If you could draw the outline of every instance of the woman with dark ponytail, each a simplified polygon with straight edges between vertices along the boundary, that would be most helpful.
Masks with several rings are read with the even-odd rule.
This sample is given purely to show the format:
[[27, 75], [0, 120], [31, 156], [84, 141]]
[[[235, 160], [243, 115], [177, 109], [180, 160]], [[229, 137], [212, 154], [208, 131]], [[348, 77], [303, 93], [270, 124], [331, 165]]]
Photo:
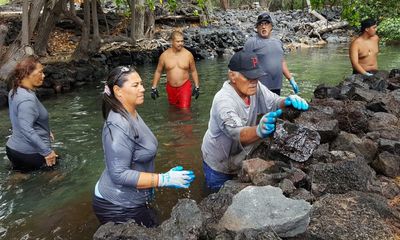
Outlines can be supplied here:
[[57, 155], [51, 148], [51, 141], [53, 136], [50, 130], [49, 123], [48, 112], [38, 99], [35, 94], [34, 90], [42, 85], [44, 80], [43, 67], [41, 63], [31, 55], [18, 63], [14, 71], [14, 77], [12, 81], [12, 88], [9, 93], [9, 113], [12, 126], [12, 134], [6, 144], [6, 151], [8, 158], [12, 163], [13, 169], [21, 171], [27, 171], [36, 170], [46, 166], [52, 166], [56, 164]]
[[193, 171], [185, 171], [180, 165], [163, 174], [154, 173], [155, 159], [158, 143], [155, 137], [138, 113], [136, 108], [144, 102], [144, 89], [142, 80], [138, 73], [132, 68], [124, 67], [117, 67], [111, 71], [104, 87], [102, 111], [105, 122], [103, 127], [102, 136], [105, 164], [105, 169], [96, 184], [93, 199], [93, 209], [101, 224], [108, 222], [122, 223], [133, 219], [137, 224], [149, 227], [154, 227], [158, 225], [154, 212], [148, 205], [153, 195], [153, 188], [158, 187], [187, 188], [194, 179]]

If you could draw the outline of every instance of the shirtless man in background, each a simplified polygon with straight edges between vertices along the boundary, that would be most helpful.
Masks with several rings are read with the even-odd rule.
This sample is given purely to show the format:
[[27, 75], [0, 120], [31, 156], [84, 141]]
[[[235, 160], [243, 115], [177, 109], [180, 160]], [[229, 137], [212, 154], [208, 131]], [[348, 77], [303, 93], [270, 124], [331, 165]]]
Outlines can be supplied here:
[[361, 33], [359, 37], [352, 41], [349, 52], [350, 58], [351, 63], [353, 68], [353, 74], [362, 74], [368, 76], [372, 76], [371, 71], [375, 71], [378, 70], [377, 56], [379, 52], [379, 38], [376, 34], [377, 28], [376, 20], [368, 19], [361, 22]]
[[[193, 55], [188, 50], [183, 47], [184, 43], [184, 38], [182, 33], [178, 31], [174, 31], [171, 35], [171, 42], [172, 46], [161, 54], [154, 76], [152, 84], [151, 97], [155, 100], [159, 95], [157, 88], [157, 86], [164, 68], [166, 69], [166, 74], [167, 80], [166, 89], [168, 96], [168, 100], [171, 105], [175, 105], [179, 108], [189, 108], [191, 104], [191, 96], [194, 96], [196, 100], [200, 94], [199, 89], [199, 81]], [[190, 72], [195, 85], [193, 89], [190, 81], [189, 72]]]

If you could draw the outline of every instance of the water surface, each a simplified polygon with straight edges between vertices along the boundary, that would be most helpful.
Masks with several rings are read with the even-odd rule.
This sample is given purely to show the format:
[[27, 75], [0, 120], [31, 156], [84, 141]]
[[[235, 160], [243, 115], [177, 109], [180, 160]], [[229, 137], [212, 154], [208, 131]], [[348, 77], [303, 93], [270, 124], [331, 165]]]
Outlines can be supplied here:
[[[28, 239], [32, 238], [49, 239], [91, 239], [98, 226], [98, 222], [93, 213], [91, 206], [91, 199], [93, 188], [104, 167], [101, 140], [102, 117], [100, 112], [102, 84], [98, 83], [42, 102], [50, 113], [50, 123], [56, 139], [54, 146], [56, 151], [63, 158], [55, 171], [21, 174], [10, 171], [8, 161], [5, 155], [5, 143], [10, 133], [10, 124], [7, 110], [0, 110], [0, 239]], [[155, 207], [163, 220], [168, 218], [171, 210], [179, 198], [188, 197], [200, 201], [207, 193], [204, 189], [204, 178], [202, 174], [200, 147], [203, 135], [206, 130], [212, 98], [222, 85], [227, 73], [227, 58], [212, 59], [196, 62], [201, 82], [201, 95], [198, 100], [193, 100], [191, 110], [178, 110], [168, 105], [164, 88], [166, 80], [162, 80], [160, 88], [160, 98], [155, 101], [151, 99], [149, 91], [146, 92], [145, 103], [138, 109], [139, 113], [158, 139], [159, 147], [156, 162], [156, 172], [164, 172], [177, 165], [181, 165], [185, 168], [195, 170], [196, 179], [189, 190], [157, 189]], [[352, 72], [349, 61], [347, 45], [314, 49], [305, 49], [290, 53], [286, 56], [289, 68], [294, 74], [299, 85], [302, 96], [309, 99], [316, 86], [321, 83], [335, 85]], [[387, 47], [380, 50], [379, 63], [381, 69], [400, 68], [400, 48]], [[149, 65], [137, 67], [146, 86], [149, 90], [155, 66]], [[283, 96], [291, 93], [289, 83], [285, 81]]]

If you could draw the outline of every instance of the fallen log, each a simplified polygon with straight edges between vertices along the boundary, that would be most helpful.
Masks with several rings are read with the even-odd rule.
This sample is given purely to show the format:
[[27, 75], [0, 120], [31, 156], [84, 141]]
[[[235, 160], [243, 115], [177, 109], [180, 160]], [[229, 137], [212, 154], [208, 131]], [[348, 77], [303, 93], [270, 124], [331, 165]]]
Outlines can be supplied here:
[[174, 16], [159, 16], [155, 18], [155, 21], [158, 22], [173, 21], [177, 21], [177, 20], [181, 21], [185, 21], [198, 22], [200, 21], [200, 17], [198, 16], [190, 15], [192, 16], [180, 15], [176, 15]]
[[338, 22], [328, 22], [321, 20], [313, 23], [310, 23], [310, 26], [312, 26], [314, 30], [313, 32], [318, 35], [325, 34], [323, 33], [334, 31], [332, 30], [343, 28], [347, 26], [348, 26], [348, 22], [344, 21]]

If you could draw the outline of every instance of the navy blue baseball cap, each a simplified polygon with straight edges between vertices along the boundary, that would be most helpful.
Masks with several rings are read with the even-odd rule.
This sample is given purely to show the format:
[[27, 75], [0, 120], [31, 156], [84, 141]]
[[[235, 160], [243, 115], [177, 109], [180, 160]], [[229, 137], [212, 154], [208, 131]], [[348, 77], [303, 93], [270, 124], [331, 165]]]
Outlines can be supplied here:
[[259, 61], [257, 55], [253, 52], [242, 50], [237, 52], [232, 56], [232, 57], [229, 63], [228, 67], [231, 71], [235, 71], [239, 72], [243, 75], [249, 80], [253, 80], [258, 79], [266, 74], [261, 68], [259, 64]]
[[265, 13], [261, 13], [257, 18], [256, 26], [257, 26], [263, 22], [267, 22], [272, 24], [272, 20], [270, 16], [267, 12], [263, 12]]

